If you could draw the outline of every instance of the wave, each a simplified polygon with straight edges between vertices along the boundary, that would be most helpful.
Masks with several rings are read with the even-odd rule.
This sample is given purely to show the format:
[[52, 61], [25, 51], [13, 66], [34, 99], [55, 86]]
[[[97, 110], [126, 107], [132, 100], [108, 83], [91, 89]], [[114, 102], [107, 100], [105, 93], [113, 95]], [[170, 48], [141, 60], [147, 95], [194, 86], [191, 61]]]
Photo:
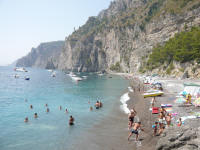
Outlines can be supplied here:
[[127, 115], [128, 113], [129, 115], [130, 111], [127, 104], [126, 103], [129, 99], [130, 101], [130, 98], [128, 94], [129, 93], [125, 93], [125, 94], [121, 96], [120, 100], [122, 104], [120, 107]]

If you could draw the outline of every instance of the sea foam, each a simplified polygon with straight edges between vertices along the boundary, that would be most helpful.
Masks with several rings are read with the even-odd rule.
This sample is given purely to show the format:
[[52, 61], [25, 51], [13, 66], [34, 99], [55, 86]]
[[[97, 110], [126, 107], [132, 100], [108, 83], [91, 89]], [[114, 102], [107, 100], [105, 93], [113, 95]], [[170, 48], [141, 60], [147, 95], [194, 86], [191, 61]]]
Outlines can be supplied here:
[[130, 98], [128, 94], [129, 93], [125, 93], [125, 94], [121, 96], [120, 100], [122, 104], [120, 107], [126, 114], [130, 113], [130, 111], [128, 107], [126, 106], [129, 106], [125, 103], [129, 100], [130, 100]]

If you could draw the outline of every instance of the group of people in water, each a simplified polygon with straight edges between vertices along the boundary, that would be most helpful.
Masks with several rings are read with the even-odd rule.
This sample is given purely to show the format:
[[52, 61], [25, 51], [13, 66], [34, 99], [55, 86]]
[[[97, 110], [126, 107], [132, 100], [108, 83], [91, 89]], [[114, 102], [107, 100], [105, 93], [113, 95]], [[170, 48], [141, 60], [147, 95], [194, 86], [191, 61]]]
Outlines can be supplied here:
[[[69, 125], [74, 125], [74, 120], [75, 120], [73, 116], [71, 115], [69, 119]], [[49, 111], [50, 113], [50, 109], [48, 108], [48, 104], [45, 104], [47, 114]], [[24, 123], [25, 121], [26, 123], [29, 121], [28, 117], [25, 117]], [[38, 114], [36, 113], [34, 113], [34, 118], [38, 118]], [[30, 109], [33, 109], [33, 105], [30, 105]], [[62, 106], [59, 106], [59, 110], [62, 110]], [[68, 109], [66, 107], [65, 112], [68, 113]], [[27, 100], [24, 101], [27, 102]]]
[[[95, 106], [96, 109], [98, 109], [102, 107], [103, 105], [101, 101], [97, 101], [94, 106]], [[74, 121], [75, 121], [74, 117], [71, 115], [69, 118], [69, 123], [70, 127], [72, 125], [74, 125]], [[50, 113], [50, 109], [48, 108], [48, 104], [45, 104], [47, 114], [49, 111]], [[38, 114], [36, 113], [34, 113], [34, 118], [38, 118]], [[27, 123], [29, 120], [27, 116], [24, 121], [25, 122]], [[60, 104], [59, 109], [60, 110], [62, 110], [62, 106]], [[92, 105], [90, 108], [90, 111], [94, 110], [93, 109]], [[30, 105], [30, 109], [33, 109], [33, 105]], [[68, 109], [66, 107], [65, 112], [68, 113]], [[27, 102], [26, 98], [25, 101], [26, 102]], [[90, 104], [90, 100], [88, 103]]]

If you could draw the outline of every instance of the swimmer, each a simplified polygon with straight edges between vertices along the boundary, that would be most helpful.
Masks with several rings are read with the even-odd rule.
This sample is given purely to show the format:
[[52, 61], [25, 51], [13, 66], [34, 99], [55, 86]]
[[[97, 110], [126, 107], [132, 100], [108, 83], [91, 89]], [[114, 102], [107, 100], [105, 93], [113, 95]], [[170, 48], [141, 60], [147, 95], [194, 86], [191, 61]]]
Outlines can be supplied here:
[[25, 99], [25, 103], [26, 102], [29, 100]]
[[101, 101], [99, 101], [99, 107], [102, 107], [103, 105]]
[[45, 106], [48, 107], [48, 104], [46, 102]]
[[90, 108], [90, 111], [94, 110], [93, 109], [92, 105]]
[[26, 117], [24, 121], [24, 122], [28, 122], [28, 117]]
[[59, 110], [62, 110], [62, 106], [59, 106]]
[[37, 113], [34, 113], [34, 118], [38, 118], [38, 117]]
[[48, 107], [46, 110], [46, 112], [49, 112], [50, 111]]
[[67, 112], [65, 113], [68, 113], [67, 107], [65, 111]]
[[33, 107], [34, 106], [30, 105], [30, 109], [33, 109]]
[[136, 134], [136, 141], [138, 141], [139, 134], [138, 129], [142, 129], [140, 130], [143, 131], [145, 130], [141, 128], [141, 122], [137, 122], [139, 123], [135, 123], [133, 128], [130, 132], [129, 136], [128, 137], [128, 142], [133, 133]]
[[96, 109], [99, 109], [100, 105], [98, 100], [95, 105]]
[[72, 125], [74, 125], [74, 118], [71, 116], [70, 115], [69, 123], [70, 127]]

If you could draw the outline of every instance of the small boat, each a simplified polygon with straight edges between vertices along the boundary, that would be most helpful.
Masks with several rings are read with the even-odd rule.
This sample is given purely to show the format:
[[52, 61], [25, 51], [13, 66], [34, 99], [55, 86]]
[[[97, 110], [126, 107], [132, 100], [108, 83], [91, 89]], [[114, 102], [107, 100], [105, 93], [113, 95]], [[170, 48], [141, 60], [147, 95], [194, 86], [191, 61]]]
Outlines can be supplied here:
[[30, 77], [26, 76], [25, 79], [26, 80], [30, 80]]
[[69, 75], [71, 77], [76, 77], [76, 75], [72, 72], [70, 72]]
[[73, 80], [78, 81], [82, 81], [83, 79], [79, 77], [75, 76], [77, 77], [72, 77]]
[[149, 91], [148, 91], [143, 94], [144, 98], [149, 97], [151, 97], [160, 96], [164, 94], [165, 93], [159, 90], [151, 90]]
[[22, 72], [28, 72], [25, 68], [21, 67], [17, 68], [18, 67], [14, 68], [15, 71]]
[[81, 76], [85, 79], [87, 79], [87, 76]]
[[46, 70], [49, 72], [53, 72], [53, 70], [49, 69], [50, 70]]

